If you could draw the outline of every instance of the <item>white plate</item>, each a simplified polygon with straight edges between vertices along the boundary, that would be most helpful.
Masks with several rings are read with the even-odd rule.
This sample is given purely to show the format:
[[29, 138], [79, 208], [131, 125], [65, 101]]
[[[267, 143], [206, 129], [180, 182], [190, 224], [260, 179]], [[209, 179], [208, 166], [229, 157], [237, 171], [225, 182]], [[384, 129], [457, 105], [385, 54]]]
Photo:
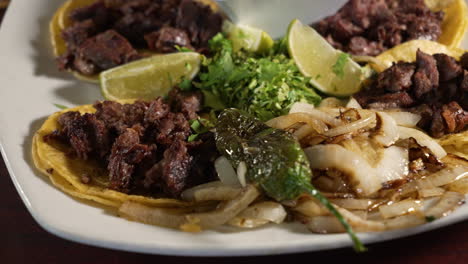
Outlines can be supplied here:
[[[53, 104], [57, 103], [68, 106], [91, 103], [101, 98], [98, 87], [76, 81], [67, 75], [56, 70], [48, 39], [48, 23], [54, 11], [63, 1], [59, 0], [13, 0], [0, 30], [0, 139], [3, 156], [15, 186], [27, 208], [37, 222], [45, 229], [52, 233], [69, 240], [102, 247], [146, 253], [199, 256], [229, 256], [262, 255], [312, 251], [351, 246], [351, 242], [347, 234], [327, 235], [310, 234], [306, 229], [298, 224], [271, 226], [257, 230], [239, 231], [227, 228], [195, 234], [190, 234], [128, 221], [109, 214], [101, 209], [73, 199], [55, 188], [32, 167], [30, 151], [31, 147], [31, 137], [48, 115], [58, 110]], [[468, 206], [463, 206], [450, 216], [426, 225], [406, 230], [378, 233], [358, 234], [365, 244], [374, 242], [388, 240], [423, 232], [468, 219]], [[322, 5], [330, 10], [339, 6], [342, 1], [309, 1]]]

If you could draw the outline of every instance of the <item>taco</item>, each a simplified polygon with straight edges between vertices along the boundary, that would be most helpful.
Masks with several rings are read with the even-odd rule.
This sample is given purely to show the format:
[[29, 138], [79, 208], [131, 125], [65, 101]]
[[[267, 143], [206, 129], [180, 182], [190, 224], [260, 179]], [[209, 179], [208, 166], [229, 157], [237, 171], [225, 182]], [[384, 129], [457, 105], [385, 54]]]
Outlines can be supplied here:
[[440, 143], [453, 153], [466, 158], [468, 153], [467, 143], [468, 113], [468, 51], [457, 48], [448, 47], [439, 43], [425, 40], [414, 40], [395, 47], [378, 56], [372, 66], [378, 73], [361, 91], [353, 96], [362, 107], [376, 109], [391, 109], [407, 111], [417, 114], [420, 119], [417, 125], [432, 136], [440, 139]]
[[350, 0], [336, 13], [311, 25], [336, 48], [354, 55], [376, 56], [388, 49], [411, 40], [422, 39], [436, 41], [450, 47], [459, 47], [468, 26], [468, 12], [465, 0], [414, 0], [410, 1], [396, 0], [375, 1], [371, 0]]
[[191, 204], [176, 199], [183, 190], [193, 185], [198, 185], [216, 177], [211, 159], [216, 155], [216, 148], [206, 149], [213, 140], [211, 134], [201, 135], [192, 142], [188, 142], [191, 130], [189, 121], [198, 117], [194, 111], [200, 106], [198, 95], [178, 95], [172, 91], [171, 106], [160, 98], [150, 102], [139, 101], [132, 103], [106, 101], [65, 110], [55, 113], [48, 118], [34, 136], [32, 150], [35, 166], [48, 177], [60, 189], [72, 196], [116, 208], [126, 201], [133, 201], [138, 203], [160, 207], [182, 207]]
[[98, 74], [102, 71], [148, 56], [156, 54], [175, 52], [178, 47], [191, 49], [202, 53], [207, 51], [208, 40], [221, 31], [224, 18], [215, 2], [208, 0], [135, 1], [105, 0], [68, 0], [56, 11], [49, 25], [50, 33], [50, 38], [59, 69], [70, 71], [79, 79], [94, 82], [98, 82]]

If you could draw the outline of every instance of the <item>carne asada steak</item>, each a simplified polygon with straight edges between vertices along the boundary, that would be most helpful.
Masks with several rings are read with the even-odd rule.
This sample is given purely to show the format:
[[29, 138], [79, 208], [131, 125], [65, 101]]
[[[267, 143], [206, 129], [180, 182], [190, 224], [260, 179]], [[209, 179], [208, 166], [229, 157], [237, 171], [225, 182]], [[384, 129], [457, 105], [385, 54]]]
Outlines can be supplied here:
[[423, 0], [349, 0], [337, 13], [311, 25], [336, 48], [355, 55], [366, 55], [375, 56], [390, 48], [407, 41], [416, 39], [437, 40], [442, 33], [441, 24], [444, 17], [444, 12], [433, 12], [428, 8]]
[[468, 124], [468, 65], [464, 61], [468, 57], [468, 53], [464, 54], [459, 62], [446, 54], [436, 54], [432, 56], [418, 50], [415, 63], [399, 62], [379, 74], [375, 81], [353, 96], [364, 107], [378, 109], [401, 108], [420, 114], [422, 118], [418, 126], [427, 131], [434, 137], [439, 137], [449, 133], [455, 133], [463, 131]]

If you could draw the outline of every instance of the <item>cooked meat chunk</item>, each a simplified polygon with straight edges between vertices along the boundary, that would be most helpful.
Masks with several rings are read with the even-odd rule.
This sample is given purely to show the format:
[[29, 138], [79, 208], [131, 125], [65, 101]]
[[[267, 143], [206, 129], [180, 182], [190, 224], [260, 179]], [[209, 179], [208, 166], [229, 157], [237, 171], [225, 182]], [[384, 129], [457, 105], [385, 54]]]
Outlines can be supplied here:
[[62, 36], [67, 46], [67, 52], [58, 58], [57, 62], [60, 70], [73, 70], [85, 75], [93, 75], [105, 70], [144, 57], [137, 53], [136, 49], [148, 49], [160, 53], [167, 53], [176, 51], [175, 46], [186, 47], [206, 54], [209, 39], [221, 31], [222, 22], [224, 18], [209, 7], [194, 0], [129, 0], [125, 1], [119, 0], [96, 0], [93, 4], [72, 10], [69, 14], [71, 25], [63, 31]]
[[376, 80], [354, 96], [359, 103], [365, 107], [377, 109], [402, 108], [421, 115], [422, 118], [418, 124], [419, 127], [429, 132], [433, 137], [440, 137], [448, 133], [457, 133], [465, 130], [468, 123], [468, 75], [468, 71], [462, 69], [462, 62], [444, 54], [428, 55], [418, 49], [415, 63], [398, 62], [378, 75]]
[[460, 63], [463, 69], [468, 70], [468, 52], [466, 52], [461, 56], [460, 61]]
[[169, 95], [170, 101], [171, 106], [179, 112], [183, 113], [188, 120], [198, 119], [197, 111], [198, 113], [202, 108], [202, 97], [203, 99], [202, 93], [198, 92], [189, 92], [183, 93], [177, 88], [171, 91]]
[[428, 8], [423, 0], [414, 0], [410, 1], [400, 0], [349, 0], [344, 6], [339, 9], [337, 13], [311, 25], [336, 48], [357, 55], [369, 55], [374, 56], [386, 50], [404, 42], [415, 39], [422, 39], [437, 40], [441, 34], [441, 24], [444, 16], [443, 12], [433, 12]]
[[413, 82], [412, 81], [412, 77], [415, 71], [415, 66], [410, 63], [401, 63], [384, 71], [383, 73], [378, 76], [379, 79], [377, 83], [377, 88], [380, 90], [384, 90], [390, 92], [396, 92], [408, 90], [412, 86]]
[[445, 54], [436, 54], [435, 53], [434, 58], [437, 62], [437, 67], [439, 74], [440, 81], [443, 82], [449, 81], [458, 77], [463, 70], [461, 66], [454, 58], [449, 56]]
[[439, 85], [439, 73], [437, 67], [437, 63], [435, 59], [430, 55], [424, 53], [419, 50], [417, 51], [416, 60], [417, 69], [413, 79], [414, 83], [414, 87], [413, 91], [416, 98], [419, 99], [424, 95], [431, 91]]
[[87, 160], [89, 155], [92, 151], [93, 144], [90, 140], [90, 134], [88, 130], [88, 124], [86, 116], [82, 116], [77, 112], [67, 112], [59, 117], [58, 122], [62, 129], [60, 132], [68, 141], [71, 146], [75, 152], [76, 156], [81, 159]]
[[140, 58], [137, 52], [128, 41], [115, 31], [113, 30], [109, 30], [100, 34], [99, 34], [92, 38], [87, 39], [77, 50], [77, 57], [82, 60], [92, 62], [93, 65], [96, 65], [99, 70], [106, 70], [117, 66]]
[[441, 114], [444, 119], [446, 127], [445, 131], [446, 130], [449, 133], [455, 133], [463, 131], [468, 124], [468, 111], [465, 111], [458, 103], [454, 102], [450, 102], [450, 103], [442, 106], [442, 110]]
[[126, 131], [119, 136], [113, 145], [107, 168], [109, 171], [109, 175], [110, 181], [109, 188], [112, 189], [127, 193], [130, 189], [131, 185], [132, 175], [135, 169], [135, 166], [139, 164], [143, 159], [151, 154], [151, 146], [140, 144], [140, 134], [137, 129], [127, 128]]
[[169, 191], [173, 196], [177, 196], [183, 190], [186, 185], [187, 178], [190, 171], [191, 163], [193, 159], [188, 153], [185, 141], [177, 140], [164, 152], [164, 156], [162, 166], [162, 172], [161, 179], [163, 180], [165, 187], [164, 189]]
[[61, 115], [58, 120], [60, 129], [44, 137], [47, 142], [57, 140], [70, 146], [70, 153], [77, 158], [87, 160], [94, 159], [109, 171], [109, 188], [126, 193], [161, 192], [174, 196], [178, 196], [182, 190], [194, 184], [199, 184], [213, 179], [214, 171], [214, 160], [218, 155], [214, 143], [213, 136], [201, 134], [195, 142], [187, 142], [191, 131], [189, 121], [191, 117], [197, 118], [202, 99], [200, 95], [193, 93], [183, 93], [180, 89], [176, 89], [170, 93], [174, 100], [169, 102], [160, 97], [150, 102], [137, 101], [132, 104], [122, 104], [111, 101], [97, 102], [94, 106], [97, 112], [82, 115], [78, 112], [67, 112]]
[[163, 53], [167, 53], [176, 51], [176, 46], [189, 48], [193, 48], [191, 46], [189, 37], [185, 31], [176, 28], [165, 26], [159, 30], [146, 35], [145, 34], [145, 39], [149, 48], [150, 49], [159, 52]]

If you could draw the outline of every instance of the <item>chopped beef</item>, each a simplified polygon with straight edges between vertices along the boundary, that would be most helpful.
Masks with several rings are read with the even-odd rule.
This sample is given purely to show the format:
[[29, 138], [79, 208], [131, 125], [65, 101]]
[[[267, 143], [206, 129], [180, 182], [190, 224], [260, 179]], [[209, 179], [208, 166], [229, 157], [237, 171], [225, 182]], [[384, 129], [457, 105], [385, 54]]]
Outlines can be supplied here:
[[388, 69], [379, 74], [375, 80], [354, 96], [363, 107], [378, 109], [401, 108], [421, 115], [421, 119], [417, 125], [428, 132], [435, 137], [440, 137], [449, 133], [457, 133], [463, 131], [468, 124], [468, 71], [462, 68], [462, 63], [444, 54], [436, 54], [432, 56], [418, 50], [415, 63], [398, 62]]
[[181, 47], [192, 48], [191, 46], [189, 37], [185, 31], [173, 27], [165, 26], [165, 27], [144, 36], [145, 39], [149, 48], [150, 49], [159, 52], [163, 53], [167, 53], [176, 51], [177, 46]]
[[93, 144], [90, 140], [90, 134], [88, 130], [88, 124], [87, 120], [86, 115], [82, 116], [77, 112], [67, 112], [60, 116], [58, 120], [59, 124], [62, 128], [61, 134], [68, 139], [68, 142], [74, 150], [78, 158], [86, 160], [88, 159], [88, 156], [92, 151]]
[[414, 87], [413, 91], [416, 98], [419, 99], [424, 95], [428, 93], [438, 86], [439, 82], [439, 73], [437, 67], [437, 63], [435, 59], [430, 55], [424, 53], [419, 50], [417, 52], [416, 62], [417, 68], [416, 72], [413, 77]]
[[67, 47], [69, 51], [74, 51], [89, 38], [95, 35], [97, 32], [95, 24], [91, 19], [78, 22], [67, 28], [62, 32], [62, 37], [66, 43]]
[[128, 193], [139, 193], [146, 191], [163, 193], [176, 197], [187, 187], [213, 180], [215, 174], [214, 161], [219, 155], [216, 150], [213, 135], [201, 134], [195, 142], [187, 142], [191, 132], [189, 121], [191, 116], [197, 118], [202, 98], [196, 93], [183, 93], [180, 89], [176, 89], [170, 93], [174, 101], [166, 101], [161, 97], [149, 102], [137, 101], [132, 104], [122, 104], [111, 101], [98, 102], [94, 105], [96, 112], [82, 115], [78, 112], [66, 112], [58, 118], [59, 129], [44, 137], [47, 143], [55, 140], [69, 145], [73, 156], [79, 159], [90, 160], [95, 160], [109, 171], [109, 188], [118, 191]]
[[140, 133], [137, 129], [127, 128], [126, 131], [119, 136], [113, 145], [107, 168], [109, 171], [109, 175], [110, 181], [109, 188], [112, 189], [127, 193], [130, 189], [133, 171], [135, 170], [135, 166], [143, 160], [147, 156], [151, 155], [151, 149], [148, 145], [140, 144]]
[[125, 1], [119, 0], [96, 0], [93, 4], [72, 10], [69, 14], [71, 25], [61, 33], [67, 47], [67, 52], [56, 60], [60, 70], [73, 70], [85, 75], [93, 75], [105, 70], [143, 57], [135, 49], [147, 49], [160, 53], [167, 53], [176, 51], [175, 46], [185, 47], [199, 52], [206, 53], [208, 46], [208, 41], [215, 35], [221, 31], [223, 16], [215, 12], [208, 6], [194, 0], [129, 0]]
[[445, 54], [434, 54], [434, 58], [437, 62], [437, 69], [439, 72], [439, 77], [441, 82], [444, 82], [449, 81], [458, 77], [463, 70], [460, 64], [458, 64], [456, 60], [452, 57], [449, 56]]
[[377, 77], [379, 78], [377, 88], [380, 90], [384, 90], [390, 92], [398, 92], [407, 90], [411, 87], [413, 83], [412, 81], [412, 77], [415, 71], [415, 66], [410, 63], [402, 63], [394, 67], [390, 67]]
[[460, 63], [463, 69], [468, 70], [468, 52], [466, 52], [461, 56], [460, 61]]
[[466, 92], [464, 93], [468, 92], [468, 71], [466, 70], [465, 69], [463, 73], [463, 77], [460, 87], [461, 91]]
[[171, 91], [169, 95], [170, 101], [171, 106], [179, 112], [183, 113], [188, 120], [198, 119], [197, 111], [198, 112], [202, 109], [202, 99], [203, 97], [201, 92], [188, 92], [184, 93], [180, 92], [180, 89], [176, 88]]
[[[369, 40], [359, 36], [351, 38], [351, 39], [348, 46], [348, 52], [352, 54], [366, 54], [371, 56], [375, 56], [379, 54], [384, 51], [384, 49], [383, 45], [375, 41], [369, 41]], [[343, 49], [342, 46], [335, 43], [331, 42], [332, 45], [339, 49]], [[329, 41], [330, 43], [330, 39], [326, 39]]]
[[445, 122], [446, 131], [449, 133], [455, 133], [463, 131], [468, 124], [468, 111], [466, 111], [457, 103], [454, 101], [444, 105], [442, 107], [441, 115]]
[[140, 58], [140, 56], [127, 40], [114, 30], [109, 30], [104, 32], [86, 40], [77, 50], [77, 58], [84, 61], [90, 62], [97, 67], [98, 71], [109, 69], [117, 66]]
[[163, 181], [166, 186], [165, 190], [170, 190], [174, 196], [178, 195], [183, 190], [186, 185], [187, 178], [190, 171], [191, 163], [193, 159], [188, 153], [185, 141], [177, 140], [164, 152], [164, 157], [162, 167], [162, 173], [161, 177]]
[[187, 138], [190, 134], [190, 125], [188, 121], [182, 113], [174, 113], [170, 112], [168, 115], [159, 122], [158, 129], [155, 138], [156, 142], [163, 145], [168, 146], [172, 145], [173, 143]]
[[432, 12], [426, 5], [423, 0], [349, 0], [344, 6], [339, 9], [337, 13], [311, 25], [336, 48], [357, 55], [369, 55], [374, 56], [401, 43], [415, 39], [420, 39], [437, 40], [441, 34], [441, 25], [444, 16], [444, 12]]

